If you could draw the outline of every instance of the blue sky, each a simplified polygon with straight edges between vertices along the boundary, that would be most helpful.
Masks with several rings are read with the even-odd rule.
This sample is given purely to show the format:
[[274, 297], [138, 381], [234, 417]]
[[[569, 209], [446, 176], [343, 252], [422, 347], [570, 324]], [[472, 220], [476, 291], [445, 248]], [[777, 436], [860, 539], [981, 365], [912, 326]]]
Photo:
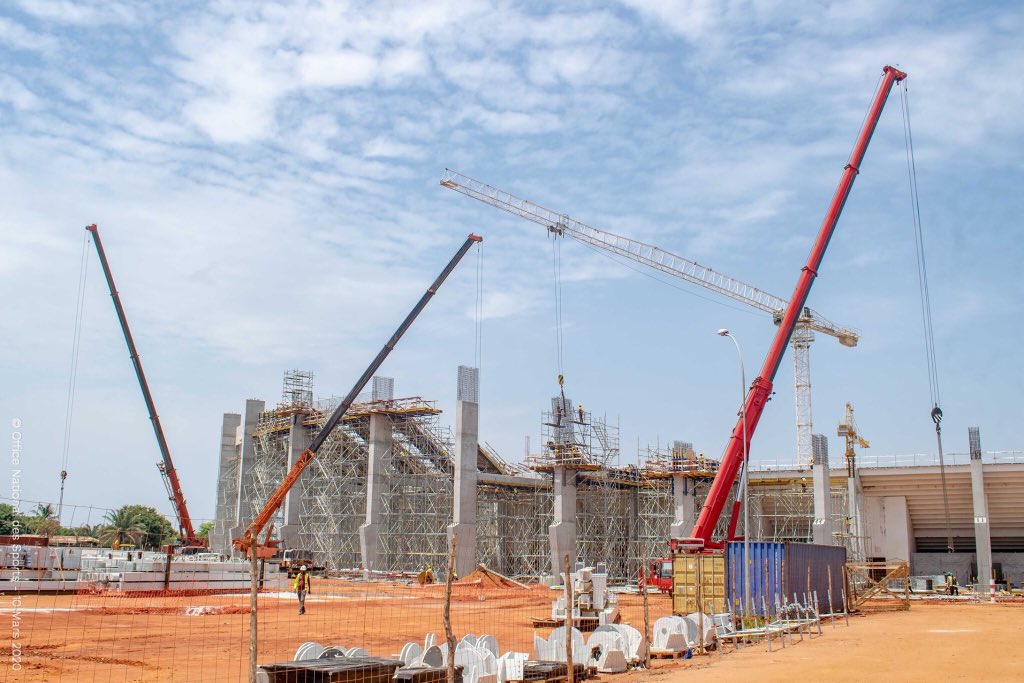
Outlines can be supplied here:
[[[498, 1], [411, 3], [139, 3], [18, 0], [0, 9], [0, 280], [4, 291], [2, 415], [24, 424], [23, 497], [56, 500], [83, 227], [98, 222], [195, 518], [212, 515], [221, 413], [241, 411], [248, 396], [278, 401], [283, 370], [313, 369], [319, 395], [343, 394], [469, 230], [485, 235], [481, 433], [508, 460], [522, 455], [524, 436], [539, 437], [541, 411], [557, 387], [551, 246], [542, 229], [437, 186], [446, 165], [603, 229], [642, 238], [788, 299], [884, 65], [893, 62], [908, 72], [948, 451], [966, 451], [967, 425], [979, 425], [986, 450], [1021, 448], [1021, 234], [1024, 122], [1024, 12], [1017, 3], [919, 3], [911, 10], [886, 2], [582, 2], [563, 7]], [[733, 347], [714, 332], [728, 326], [742, 343], [751, 379], [775, 331], [769, 320], [687, 287], [669, 287], [569, 241], [562, 246], [565, 376], [571, 398], [621, 424], [624, 462], [633, 462], [638, 446], [684, 438], [712, 457], [720, 453], [735, 417], [740, 382]], [[848, 400], [878, 454], [934, 451], [916, 281], [900, 106], [892, 97], [808, 303], [832, 320], [861, 330], [861, 345], [853, 351], [821, 337], [812, 349], [815, 431], [833, 435]], [[144, 501], [170, 513], [154, 464], [158, 454], [95, 256], [90, 252], [66, 501], [103, 508]], [[469, 256], [381, 371], [396, 378], [396, 394], [430, 397], [451, 411], [457, 366], [474, 360], [475, 256]], [[752, 448], [755, 460], [793, 462], [792, 359], [788, 353]]]

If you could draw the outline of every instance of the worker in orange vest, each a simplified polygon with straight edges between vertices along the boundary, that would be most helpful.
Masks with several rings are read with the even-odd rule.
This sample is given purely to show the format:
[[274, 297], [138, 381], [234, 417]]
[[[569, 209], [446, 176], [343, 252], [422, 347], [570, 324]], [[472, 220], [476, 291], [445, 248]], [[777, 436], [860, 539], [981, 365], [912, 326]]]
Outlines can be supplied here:
[[311, 586], [310, 577], [307, 571], [307, 565], [301, 565], [298, 573], [294, 582], [294, 589], [297, 595], [299, 603], [299, 615], [305, 614], [305, 607], [304, 605], [306, 594], [311, 591]]

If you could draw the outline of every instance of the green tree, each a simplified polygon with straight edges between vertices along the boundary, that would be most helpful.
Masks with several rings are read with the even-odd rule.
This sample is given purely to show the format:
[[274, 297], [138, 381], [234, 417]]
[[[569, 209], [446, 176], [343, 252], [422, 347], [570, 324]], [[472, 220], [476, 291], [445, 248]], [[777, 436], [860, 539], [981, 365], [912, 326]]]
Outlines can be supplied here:
[[130, 543], [138, 545], [146, 538], [147, 532], [137, 513], [128, 508], [139, 506], [124, 506], [117, 510], [108, 512], [105, 518], [106, 524], [102, 527], [99, 537], [100, 543], [105, 546], [113, 546], [115, 542], [122, 544]]
[[28, 530], [33, 533], [43, 535], [48, 537], [57, 534], [60, 528], [53, 505], [48, 503], [39, 503], [33, 510], [32, 516], [23, 519]]
[[55, 517], [55, 511], [53, 505], [48, 503], [38, 503], [33, 510], [33, 515], [39, 518], [48, 519]]
[[170, 521], [153, 507], [138, 505], [128, 505], [121, 508], [135, 517], [138, 524], [144, 531], [144, 538], [140, 541], [143, 546], [150, 548], [158, 548], [164, 544], [176, 542], [177, 536], [174, 527]]
[[7, 535], [12, 534], [14, 521], [18, 516], [14, 507], [5, 503], [0, 503], [0, 534]]
[[214, 526], [214, 522], [210, 521], [202, 523], [199, 528], [197, 535], [200, 539], [208, 540], [210, 532], [211, 532]]

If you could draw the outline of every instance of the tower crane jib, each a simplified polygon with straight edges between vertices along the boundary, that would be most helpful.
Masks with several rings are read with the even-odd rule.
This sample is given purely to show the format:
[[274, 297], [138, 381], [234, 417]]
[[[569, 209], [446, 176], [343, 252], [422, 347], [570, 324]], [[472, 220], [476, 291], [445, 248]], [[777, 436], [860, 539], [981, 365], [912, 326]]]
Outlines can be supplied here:
[[[566, 215], [541, 206], [450, 169], [445, 169], [440, 185], [545, 227], [552, 234], [570, 237], [582, 243], [633, 261], [717, 293], [771, 315], [777, 326], [783, 318], [788, 304], [786, 300], [686, 258], [642, 242], [593, 227]], [[816, 331], [836, 338], [844, 347], [855, 347], [859, 340], [859, 332], [837, 325], [812, 309], [804, 307], [801, 312], [791, 342], [794, 352], [794, 389], [796, 409], [797, 461], [803, 464], [810, 463], [812, 422], [809, 347]]]

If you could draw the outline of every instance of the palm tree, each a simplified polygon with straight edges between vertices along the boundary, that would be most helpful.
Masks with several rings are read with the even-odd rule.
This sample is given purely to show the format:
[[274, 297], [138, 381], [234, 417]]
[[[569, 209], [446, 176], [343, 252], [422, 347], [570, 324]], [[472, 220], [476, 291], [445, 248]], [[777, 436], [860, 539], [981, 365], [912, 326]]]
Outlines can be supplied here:
[[38, 503], [33, 511], [34, 515], [42, 519], [49, 519], [55, 517], [55, 513], [53, 505], [48, 503]]
[[146, 535], [146, 531], [139, 522], [138, 515], [123, 509], [108, 512], [105, 518], [106, 524], [101, 527], [98, 538], [103, 546], [112, 546], [115, 542], [122, 544], [129, 542], [136, 544]]

